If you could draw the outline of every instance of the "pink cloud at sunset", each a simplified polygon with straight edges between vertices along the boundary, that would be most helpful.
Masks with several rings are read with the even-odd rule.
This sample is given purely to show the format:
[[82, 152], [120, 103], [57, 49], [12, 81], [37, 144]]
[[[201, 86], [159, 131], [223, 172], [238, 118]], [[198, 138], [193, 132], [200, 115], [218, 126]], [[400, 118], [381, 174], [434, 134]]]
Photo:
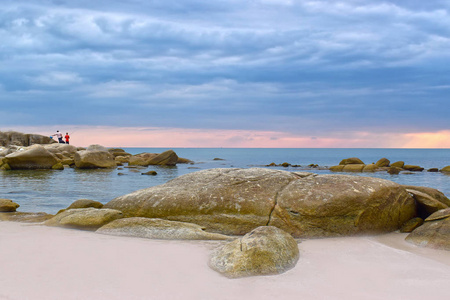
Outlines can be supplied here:
[[55, 126], [51, 128], [33, 127], [23, 127], [11, 129], [18, 131], [36, 133], [46, 135], [53, 134], [57, 128], [63, 132], [69, 131], [71, 138], [71, 144], [78, 146], [87, 146], [93, 144], [99, 144], [109, 147], [163, 147], [216, 148], [220, 147], [229, 148], [450, 148], [450, 131], [444, 131], [421, 133], [375, 133], [358, 131], [337, 133], [320, 136], [302, 136], [284, 132], [270, 131], [246, 130], [185, 129], [179, 128], [127, 127], [100, 126], [96, 127], [82, 126], [66, 126]]

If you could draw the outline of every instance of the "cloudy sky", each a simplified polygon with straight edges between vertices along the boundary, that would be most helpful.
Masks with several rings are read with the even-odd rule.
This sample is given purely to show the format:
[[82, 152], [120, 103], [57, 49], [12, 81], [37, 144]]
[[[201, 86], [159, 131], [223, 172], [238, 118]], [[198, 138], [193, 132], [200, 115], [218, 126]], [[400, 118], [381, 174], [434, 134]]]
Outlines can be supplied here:
[[201, 147], [450, 147], [450, 0], [403, 0], [391, 1], [357, 0], [323, 1], [269, 0], [40, 0], [2, 0], [0, 11], [0, 129], [49, 134], [57, 129], [71, 132], [73, 144], [84, 145], [98, 143], [108, 146]]

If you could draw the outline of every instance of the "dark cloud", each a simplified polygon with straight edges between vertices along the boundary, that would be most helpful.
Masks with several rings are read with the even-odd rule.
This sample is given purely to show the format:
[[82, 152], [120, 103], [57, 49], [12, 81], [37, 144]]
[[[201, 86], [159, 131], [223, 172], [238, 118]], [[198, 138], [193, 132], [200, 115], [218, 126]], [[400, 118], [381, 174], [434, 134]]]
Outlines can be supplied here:
[[248, 1], [109, 1], [8, 1], [0, 9], [0, 102], [2, 106], [0, 126], [68, 124], [276, 130], [319, 136], [323, 133], [357, 130], [403, 132], [448, 129], [449, 106], [447, 102], [450, 78], [450, 17], [450, 8], [447, 1], [399, 1], [371, 2], [355, 0], [339, 1], [278, 1], [270, 0]]

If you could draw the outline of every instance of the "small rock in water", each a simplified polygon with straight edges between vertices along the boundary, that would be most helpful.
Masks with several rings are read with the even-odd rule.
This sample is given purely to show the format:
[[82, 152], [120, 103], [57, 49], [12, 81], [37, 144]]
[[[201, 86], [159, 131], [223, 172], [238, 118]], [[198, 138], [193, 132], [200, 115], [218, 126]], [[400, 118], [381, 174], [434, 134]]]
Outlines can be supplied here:
[[157, 175], [157, 172], [152, 170], [153, 171], [149, 171], [145, 173], [141, 173], [141, 175], [150, 175], [154, 176]]

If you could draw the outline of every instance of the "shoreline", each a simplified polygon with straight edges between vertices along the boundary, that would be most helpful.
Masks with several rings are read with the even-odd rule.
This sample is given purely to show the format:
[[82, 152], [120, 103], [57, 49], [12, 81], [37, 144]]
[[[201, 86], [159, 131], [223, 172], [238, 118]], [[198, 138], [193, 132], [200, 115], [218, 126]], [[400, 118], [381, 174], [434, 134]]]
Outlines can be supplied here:
[[443, 299], [450, 297], [450, 290], [444, 288], [450, 280], [450, 252], [417, 247], [404, 241], [404, 234], [395, 233], [366, 237], [348, 237], [305, 240], [299, 243], [300, 257], [296, 267], [280, 275], [229, 279], [217, 273], [207, 266], [210, 252], [222, 242], [214, 241], [166, 241], [104, 235], [83, 231], [4, 221], [0, 223], [0, 264], [2, 268], [0, 275], [0, 299], [12, 300], [27, 299], [230, 299], [300, 299], [422, 299], [426, 297], [439, 297]]

